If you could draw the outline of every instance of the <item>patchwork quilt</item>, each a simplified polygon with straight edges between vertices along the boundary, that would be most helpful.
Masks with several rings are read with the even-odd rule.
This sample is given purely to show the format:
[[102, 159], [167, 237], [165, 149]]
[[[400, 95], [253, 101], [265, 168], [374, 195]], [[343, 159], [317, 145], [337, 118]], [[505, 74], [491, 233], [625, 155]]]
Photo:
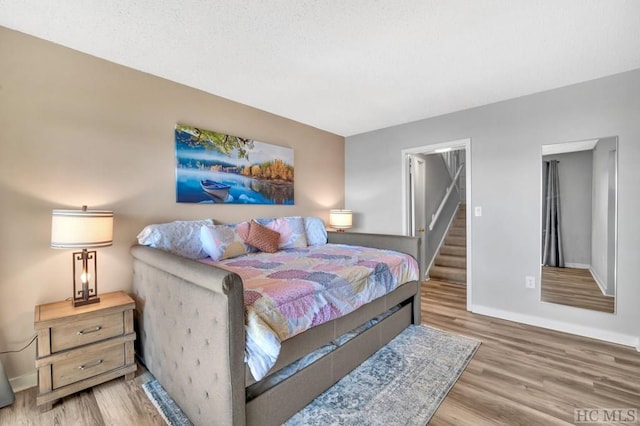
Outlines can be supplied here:
[[280, 352], [281, 342], [310, 328], [348, 314], [363, 305], [394, 290], [399, 284], [418, 279], [419, 273], [418, 264], [411, 256], [397, 252], [349, 245], [328, 244], [317, 246], [282, 250], [275, 253], [256, 253], [215, 262], [209, 258], [200, 261], [237, 273], [243, 279], [246, 316], [246, 344], [245, 359], [255, 380], [261, 380], [275, 363]]

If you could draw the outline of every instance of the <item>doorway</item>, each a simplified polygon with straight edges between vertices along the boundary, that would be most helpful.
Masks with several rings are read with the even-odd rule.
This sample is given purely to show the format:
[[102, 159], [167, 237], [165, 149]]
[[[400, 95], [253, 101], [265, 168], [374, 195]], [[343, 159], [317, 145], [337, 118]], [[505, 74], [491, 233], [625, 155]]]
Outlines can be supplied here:
[[[464, 172], [464, 200], [467, 206], [471, 206], [471, 140], [467, 139], [457, 140], [402, 150], [403, 213], [403, 234], [421, 238], [421, 259], [418, 259], [422, 271], [425, 275], [430, 265], [426, 248], [432, 249], [434, 245], [438, 245], [442, 241], [429, 241], [429, 235], [426, 230], [432, 228], [439, 219], [437, 214], [429, 216], [427, 210], [433, 211], [433, 200], [429, 200], [430, 206], [428, 210], [426, 204], [426, 197], [415, 194], [423, 194], [428, 186], [427, 181], [429, 162], [424, 160], [432, 155], [454, 150], [463, 150], [465, 159], [462, 169], [457, 172]], [[471, 218], [468, 214], [466, 220], [466, 276], [467, 310], [472, 304], [472, 283], [471, 274], [472, 268], [471, 249], [472, 245]], [[437, 200], [438, 205], [441, 200]], [[438, 210], [442, 210], [441, 206]]]

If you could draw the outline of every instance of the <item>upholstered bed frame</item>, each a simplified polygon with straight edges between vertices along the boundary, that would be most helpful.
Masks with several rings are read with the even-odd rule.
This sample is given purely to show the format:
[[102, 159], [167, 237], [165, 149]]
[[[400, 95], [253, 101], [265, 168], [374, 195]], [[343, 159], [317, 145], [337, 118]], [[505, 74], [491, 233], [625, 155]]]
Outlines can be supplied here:
[[[339, 319], [320, 325], [283, 342], [278, 362], [270, 371], [275, 371], [397, 305], [403, 306], [369, 329], [272, 388], [247, 402], [245, 388], [254, 382], [244, 363], [244, 310], [242, 281], [238, 275], [203, 263], [144, 246], [134, 246], [134, 293], [139, 342], [137, 353], [150, 372], [154, 375], [194, 424], [242, 425], [247, 424], [274, 425], [282, 423], [384, 345], [410, 324], [420, 324], [420, 286], [418, 281], [404, 283], [394, 291]], [[401, 236], [348, 233], [329, 233], [329, 242], [395, 250], [420, 258], [419, 239]]]

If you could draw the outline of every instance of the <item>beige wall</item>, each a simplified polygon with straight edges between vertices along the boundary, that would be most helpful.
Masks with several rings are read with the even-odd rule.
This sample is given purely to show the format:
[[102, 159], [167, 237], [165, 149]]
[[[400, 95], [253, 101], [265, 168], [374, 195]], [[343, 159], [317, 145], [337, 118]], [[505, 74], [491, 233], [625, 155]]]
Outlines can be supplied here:
[[[344, 206], [344, 138], [202, 92], [0, 27], [0, 303], [0, 351], [18, 348], [33, 335], [33, 309], [36, 304], [61, 300], [71, 295], [71, 252], [49, 248], [51, 212], [53, 208], [78, 208], [82, 205], [115, 210], [114, 246], [98, 250], [101, 292], [131, 289], [131, 260], [128, 251], [139, 231], [148, 223], [180, 219], [213, 218], [224, 223], [250, 218], [288, 215], [316, 215], [328, 219], [328, 209]], [[175, 202], [174, 126], [176, 121], [293, 148], [296, 168], [295, 206], [252, 206], [179, 204]], [[2, 355], [1, 359], [11, 378], [34, 373], [34, 346], [19, 354]]]

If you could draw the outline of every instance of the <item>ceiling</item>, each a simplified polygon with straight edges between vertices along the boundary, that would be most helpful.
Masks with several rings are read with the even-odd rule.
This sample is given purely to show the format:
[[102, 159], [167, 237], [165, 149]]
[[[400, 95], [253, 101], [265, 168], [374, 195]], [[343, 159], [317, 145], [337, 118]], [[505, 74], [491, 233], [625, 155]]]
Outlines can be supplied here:
[[632, 0], [305, 0], [0, 0], [0, 25], [39, 37], [62, 45], [341, 135], [348, 136], [452, 112], [640, 68], [640, 1]]

